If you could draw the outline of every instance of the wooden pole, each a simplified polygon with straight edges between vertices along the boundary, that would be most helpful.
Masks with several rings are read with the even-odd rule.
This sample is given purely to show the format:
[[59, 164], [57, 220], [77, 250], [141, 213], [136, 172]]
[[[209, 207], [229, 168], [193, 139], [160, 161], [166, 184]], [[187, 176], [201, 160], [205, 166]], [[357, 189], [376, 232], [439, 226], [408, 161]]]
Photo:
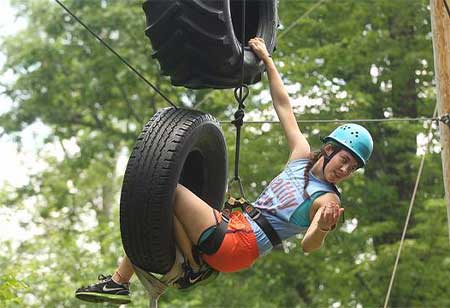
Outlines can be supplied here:
[[[438, 111], [440, 117], [450, 114], [450, 18], [446, 6], [450, 5], [450, 0], [430, 0], [431, 14], [431, 21], [433, 42], [434, 60], [437, 96]], [[442, 147], [441, 155], [442, 161], [444, 186], [445, 190], [445, 199], [447, 210], [449, 240], [450, 242], [450, 124], [446, 124], [441, 122], [439, 126], [440, 134], [440, 139]]]

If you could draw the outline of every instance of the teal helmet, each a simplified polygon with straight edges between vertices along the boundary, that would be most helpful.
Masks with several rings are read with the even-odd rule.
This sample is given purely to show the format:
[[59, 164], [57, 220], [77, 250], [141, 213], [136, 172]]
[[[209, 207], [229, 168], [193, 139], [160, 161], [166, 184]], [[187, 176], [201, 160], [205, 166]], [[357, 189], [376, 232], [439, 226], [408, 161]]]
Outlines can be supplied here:
[[366, 165], [372, 153], [373, 149], [373, 140], [368, 130], [362, 126], [357, 124], [349, 123], [350, 124], [345, 124], [338, 127], [329, 135], [322, 140], [326, 143], [327, 142], [333, 141], [337, 143], [345, 149], [349, 151], [359, 162], [361, 167]]

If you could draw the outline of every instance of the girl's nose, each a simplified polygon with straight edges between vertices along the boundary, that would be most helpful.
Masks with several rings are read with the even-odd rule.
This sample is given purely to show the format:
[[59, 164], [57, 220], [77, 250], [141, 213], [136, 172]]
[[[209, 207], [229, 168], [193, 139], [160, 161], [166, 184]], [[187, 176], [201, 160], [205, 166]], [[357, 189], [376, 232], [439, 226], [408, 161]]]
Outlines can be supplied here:
[[340, 169], [342, 170], [340, 171], [347, 175], [348, 174], [350, 170], [350, 166], [347, 164], [343, 164], [345, 165], [342, 165]]

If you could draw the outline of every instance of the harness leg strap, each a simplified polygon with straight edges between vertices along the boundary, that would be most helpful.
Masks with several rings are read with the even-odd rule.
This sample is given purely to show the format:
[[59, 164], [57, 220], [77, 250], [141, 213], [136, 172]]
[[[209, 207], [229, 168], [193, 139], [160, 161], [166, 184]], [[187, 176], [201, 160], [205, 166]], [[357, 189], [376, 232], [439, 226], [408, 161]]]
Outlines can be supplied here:
[[228, 223], [229, 222], [223, 219], [220, 223], [217, 224], [215, 230], [203, 241], [197, 245], [198, 249], [202, 252], [206, 254], [211, 255], [217, 252], [221, 245], [224, 239], [227, 229]]

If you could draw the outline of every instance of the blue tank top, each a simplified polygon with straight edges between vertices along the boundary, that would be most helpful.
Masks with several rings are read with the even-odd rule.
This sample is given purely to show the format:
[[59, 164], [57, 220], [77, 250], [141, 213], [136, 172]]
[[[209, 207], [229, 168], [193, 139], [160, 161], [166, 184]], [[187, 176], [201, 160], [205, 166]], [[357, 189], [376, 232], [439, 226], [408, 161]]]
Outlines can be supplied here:
[[[335, 186], [314, 176], [310, 171], [309, 176], [309, 182], [307, 189], [310, 198], [305, 199], [304, 194], [304, 170], [309, 161], [308, 159], [298, 159], [288, 163], [284, 170], [276, 177], [272, 181], [265, 189], [253, 204], [256, 207], [260, 209], [262, 213], [278, 234], [282, 241], [297, 234], [306, 232], [311, 222], [309, 215], [311, 205], [315, 199], [324, 194], [330, 192], [339, 194]], [[269, 240], [265, 234], [255, 222], [247, 216], [249, 221], [256, 236], [260, 256], [266, 254], [273, 248]]]

